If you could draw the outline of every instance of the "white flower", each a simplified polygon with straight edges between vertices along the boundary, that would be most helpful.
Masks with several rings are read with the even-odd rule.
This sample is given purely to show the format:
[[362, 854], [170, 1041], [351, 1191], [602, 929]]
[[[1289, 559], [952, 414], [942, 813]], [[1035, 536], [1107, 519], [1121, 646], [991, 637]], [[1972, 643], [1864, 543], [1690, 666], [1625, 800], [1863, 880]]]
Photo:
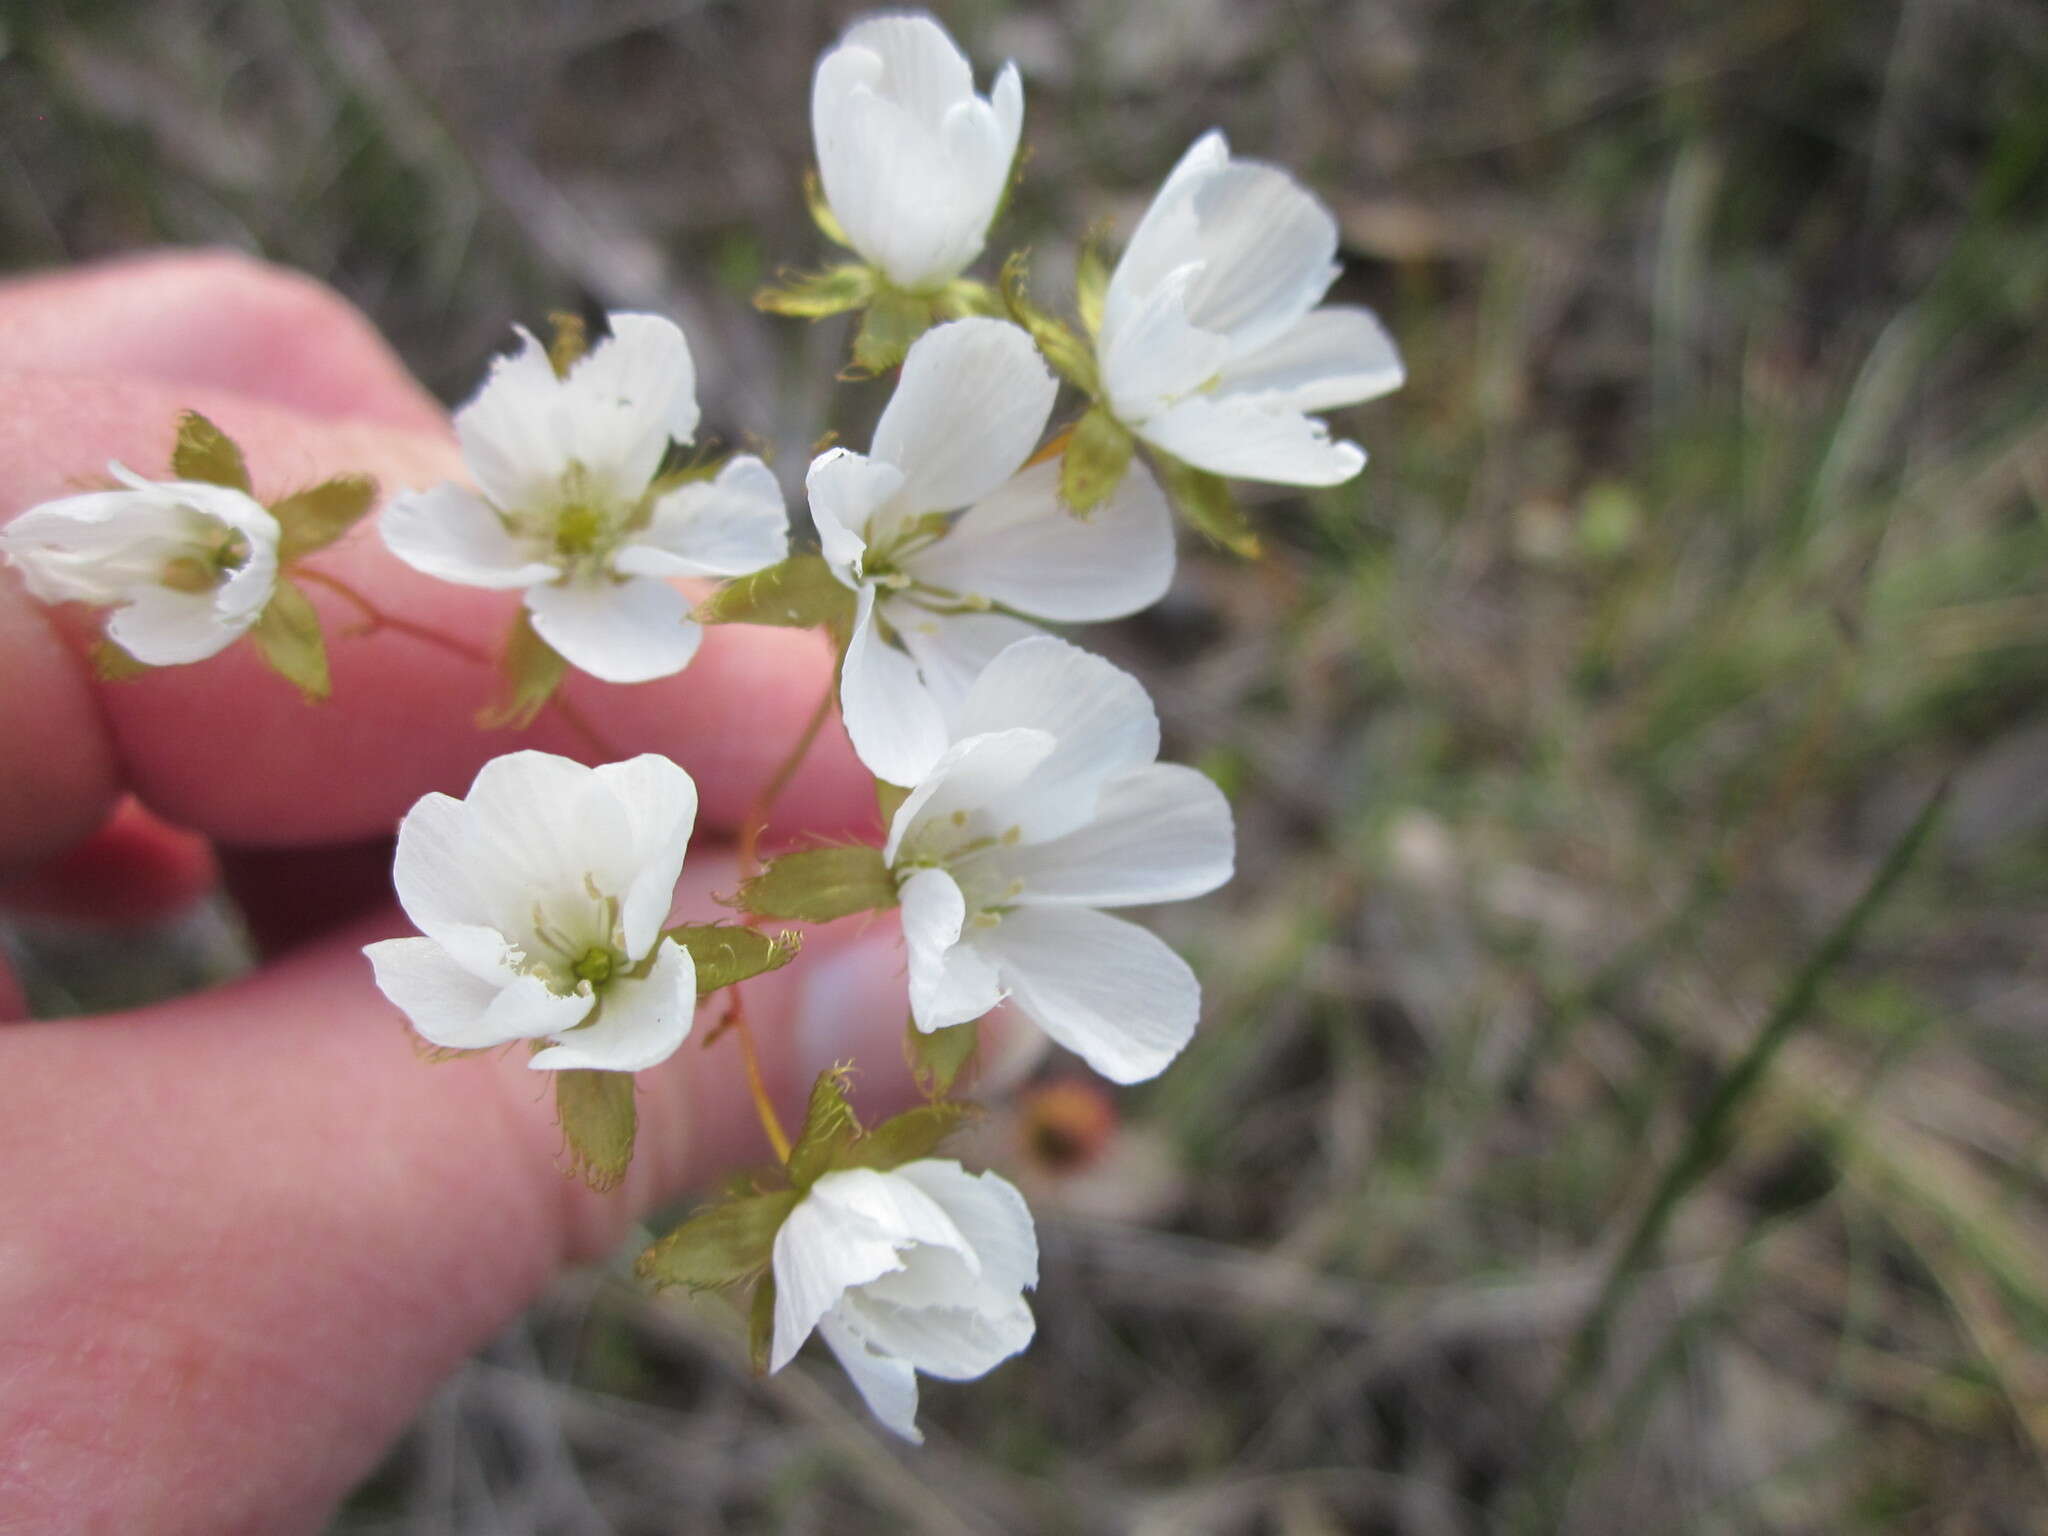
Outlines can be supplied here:
[[954, 1381], [979, 1377], [1030, 1343], [1035, 1323], [1021, 1292], [1037, 1282], [1037, 1244], [1030, 1214], [1018, 1190], [994, 1173], [971, 1175], [951, 1160], [925, 1159], [887, 1171], [852, 1169], [827, 1173], [815, 1182], [779, 1228], [773, 1244], [775, 1311], [770, 1370], [782, 1369], [815, 1326], [873, 1411], [890, 1430], [918, 1442], [916, 1371]]
[[254, 624], [270, 600], [276, 584], [279, 524], [268, 510], [238, 489], [197, 481], [148, 482], [115, 462], [108, 471], [128, 488], [72, 496], [30, 508], [0, 530], [0, 553], [21, 570], [30, 593], [45, 603], [78, 602], [115, 608], [106, 625], [106, 637], [137, 660], [154, 666], [197, 662], [224, 649]]
[[658, 754], [593, 768], [549, 754], [523, 750], [486, 763], [463, 800], [432, 793], [418, 802], [400, 825], [393, 879], [403, 909], [425, 936], [366, 945], [378, 985], [428, 1042], [449, 1049], [483, 1049], [522, 1039], [553, 1038], [528, 1064], [537, 1069], [592, 1068], [634, 1072], [666, 1060], [690, 1032], [696, 999], [695, 961], [675, 939], [660, 939], [696, 814], [697, 794], [688, 773]]
[[1058, 388], [1026, 332], [1008, 322], [976, 318], [938, 326], [912, 345], [893, 396], [878, 423], [870, 457], [837, 448], [814, 459], [808, 478], [810, 505], [824, 556], [836, 576], [859, 596], [842, 678], [841, 703], [847, 730], [863, 762], [881, 779], [903, 786], [917, 781], [947, 747], [950, 723], [975, 676], [1005, 646], [1038, 631], [991, 604], [1050, 621], [1099, 620], [1122, 616], [1155, 602], [1170, 582], [1175, 558], [1170, 510], [1152, 477], [1135, 463], [1113, 496], [1084, 519], [1059, 505], [1057, 459], [1021, 469], [1043, 432]]
[[811, 123], [825, 197], [851, 244], [899, 290], [929, 292], [953, 279], [979, 254], [991, 219], [1006, 188], [1022, 129], [1022, 86], [1015, 65], [1006, 65], [987, 100], [974, 94], [971, 66], [940, 25], [926, 14], [873, 16], [858, 23], [819, 62], [813, 82]]
[[956, 727], [957, 740], [910, 792], [893, 820], [884, 853], [899, 886], [913, 1021], [925, 1033], [975, 1020], [1004, 999], [1104, 1076], [1122, 1083], [1157, 1075], [1191, 1038], [1199, 1010], [1199, 986], [1189, 966], [1154, 934], [1097, 909], [1196, 897], [1224, 883], [1233, 871], [1234, 833], [1228, 804], [1216, 785], [1193, 768], [1156, 762], [1160, 733], [1151, 703], [1135, 679], [1103, 660], [1047, 635], [1015, 643], [992, 662], [967, 692]]
[[731, 577], [763, 569], [787, 554], [787, 525], [782, 494], [769, 469], [755, 457], [734, 457], [715, 478], [655, 494], [652, 486], [671, 439], [689, 442], [698, 421], [691, 353], [680, 329], [651, 314], [613, 314], [610, 335], [558, 378], [541, 343], [522, 330], [520, 350], [495, 362], [485, 386], [454, 418], [475, 491], [451, 483], [396, 498], [381, 519], [384, 541], [399, 558], [436, 579], [485, 588], [520, 589], [535, 632], [571, 664], [610, 683], [632, 683], [672, 674], [688, 664], [702, 636], [671, 576]]
[[1329, 211], [1278, 167], [1231, 158], [1223, 134], [1212, 131], [1191, 146], [1150, 205], [1108, 284], [1098, 346], [1104, 386], [1112, 412], [1143, 439], [1178, 460], [1221, 475], [1299, 485], [1333, 485], [1357, 474], [1366, 458], [1356, 443], [1330, 441], [1326, 426], [1306, 413], [1370, 399], [1399, 387], [1405, 374], [1393, 343], [1370, 310], [1343, 306], [1315, 307], [1338, 274], [1336, 224]]

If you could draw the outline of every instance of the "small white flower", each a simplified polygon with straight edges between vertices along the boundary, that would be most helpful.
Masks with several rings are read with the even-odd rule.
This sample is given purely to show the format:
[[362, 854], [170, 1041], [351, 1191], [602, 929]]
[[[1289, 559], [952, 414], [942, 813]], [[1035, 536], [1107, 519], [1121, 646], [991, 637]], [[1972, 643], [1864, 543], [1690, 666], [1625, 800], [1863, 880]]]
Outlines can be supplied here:
[[522, 330], [520, 350], [495, 362], [485, 386], [454, 418], [475, 491], [451, 483], [398, 497], [382, 516], [383, 539], [398, 557], [436, 579], [485, 588], [521, 589], [535, 632], [571, 664], [610, 683], [641, 682], [680, 671], [694, 654], [702, 636], [671, 576], [732, 577], [762, 569], [787, 555], [787, 518], [779, 485], [758, 457], [735, 456], [714, 479], [654, 494], [653, 484], [671, 439], [688, 443], [698, 423], [693, 364], [684, 334], [669, 321], [652, 315], [613, 314], [610, 334], [559, 378], [540, 342]]
[[971, 65], [939, 24], [926, 14], [869, 17], [850, 28], [838, 46], [821, 56], [813, 82], [812, 119], [819, 170], [826, 199], [852, 246], [901, 290], [923, 293], [942, 287], [976, 258], [1008, 181], [1022, 129], [1022, 83], [1014, 65], [1005, 65], [988, 99], [974, 94]]
[[592, 1068], [634, 1072], [664, 1061], [691, 1032], [697, 978], [691, 953], [673, 939], [660, 939], [697, 811], [696, 788], [686, 771], [657, 754], [592, 768], [552, 755], [525, 750], [487, 762], [462, 801], [437, 792], [420, 800], [400, 825], [393, 880], [402, 907], [424, 935], [366, 945], [380, 988], [429, 1043], [449, 1049], [483, 1049], [523, 1039], [553, 1038], [528, 1064], [537, 1069]]
[[956, 726], [957, 739], [906, 798], [893, 820], [884, 853], [899, 886], [913, 1022], [926, 1033], [976, 1019], [1005, 998], [1049, 1035], [1113, 1081], [1134, 1082], [1157, 1075], [1191, 1038], [1199, 1011], [1199, 984], [1187, 964], [1149, 931], [1097, 909], [1183, 900], [1215, 889], [1233, 872], [1234, 834], [1228, 802], [1214, 783], [1192, 768], [1158, 763], [1159, 727], [1149, 699], [1135, 679], [1103, 660], [1047, 635], [1015, 643], [994, 660], [968, 690]]
[[838, 448], [814, 459], [808, 478], [810, 504], [825, 560], [859, 599], [842, 677], [841, 708], [852, 743], [871, 772], [893, 784], [915, 783], [947, 747], [951, 721], [975, 676], [1003, 648], [1038, 631], [992, 604], [1050, 622], [1119, 618], [1155, 602], [1172, 579], [1174, 552], [1171, 510], [1148, 472], [1134, 464], [1114, 495], [1084, 520], [1059, 505], [1057, 459], [1022, 469], [1043, 431], [1058, 388], [1026, 332], [1008, 322], [976, 318], [938, 326], [912, 345], [895, 392], [878, 423], [869, 457]]
[[1220, 475], [1298, 485], [1327, 485], [1350, 479], [1366, 458], [1356, 443], [1331, 441], [1326, 426], [1306, 413], [1371, 399], [1399, 387], [1405, 377], [1397, 351], [1378, 319], [1365, 308], [1317, 305], [1338, 274], [1336, 224], [1329, 211], [1278, 167], [1231, 158], [1225, 136], [1212, 130], [1189, 149], [1152, 202], [1108, 283], [1099, 344], [1100, 369], [1111, 410], [1140, 437], [1174, 458]]
[[994, 1173], [972, 1175], [951, 1160], [925, 1159], [886, 1172], [857, 1168], [828, 1173], [817, 1180], [782, 1224], [773, 1243], [775, 1312], [770, 1370], [781, 1370], [816, 1327], [877, 1417], [895, 1433], [918, 1442], [916, 1371], [953, 1381], [976, 1378], [1028, 1345], [1036, 1326], [1021, 1292], [1037, 1282], [1037, 1244], [1030, 1214], [1018, 1190]]
[[151, 482], [114, 463], [108, 471], [128, 488], [72, 496], [29, 508], [0, 531], [0, 553], [21, 570], [30, 593], [45, 603], [77, 602], [115, 608], [106, 625], [107, 637], [136, 660], [156, 666], [196, 662], [223, 650], [257, 621], [276, 588], [279, 524], [268, 510], [240, 490], [198, 481]]

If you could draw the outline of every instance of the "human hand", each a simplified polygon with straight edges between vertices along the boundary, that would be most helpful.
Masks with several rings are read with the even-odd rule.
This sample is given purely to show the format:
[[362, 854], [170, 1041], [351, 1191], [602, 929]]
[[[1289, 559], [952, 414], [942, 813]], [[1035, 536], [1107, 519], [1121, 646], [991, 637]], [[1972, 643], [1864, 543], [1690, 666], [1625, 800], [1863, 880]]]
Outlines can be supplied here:
[[[213, 875], [206, 847], [132, 811], [107, 822], [124, 794], [209, 839], [273, 956], [239, 984], [118, 1016], [0, 1025], [0, 1175], [0, 1531], [266, 1532], [316, 1528], [444, 1375], [534, 1298], [561, 1264], [606, 1254], [650, 1205], [730, 1165], [768, 1156], [733, 1059], [689, 1046], [640, 1080], [640, 1145], [624, 1187], [598, 1196], [563, 1174], [546, 1082], [515, 1054], [422, 1064], [404, 1020], [373, 987], [361, 944], [410, 929], [381, 893], [389, 861], [375, 845], [421, 793], [463, 790], [485, 759], [521, 745], [590, 757], [553, 712], [517, 737], [471, 724], [492, 683], [487, 670], [397, 631], [349, 637], [356, 613], [315, 591], [333, 653], [334, 701], [310, 709], [245, 646], [128, 684], [95, 683], [71, 614], [45, 610], [0, 578], [0, 902], [132, 916], [188, 898]], [[98, 474], [109, 458], [161, 475], [179, 411], [199, 409], [244, 446], [261, 495], [363, 470], [390, 492], [462, 475], [446, 419], [358, 314], [316, 284], [236, 257], [174, 254], [0, 285], [0, 520]], [[713, 628], [687, 673], [623, 690], [572, 677], [568, 697], [596, 701], [617, 757], [657, 749], [689, 769], [701, 790], [700, 830], [681, 880], [679, 911], [709, 915], [709, 892], [732, 889], [736, 868], [716, 840], [731, 831], [827, 686], [832, 660], [815, 633]], [[748, 1010], [774, 1097], [791, 1112], [813, 1073], [837, 1059], [893, 1060], [906, 1009], [894, 932], [881, 923], [859, 934], [815, 933], [799, 965], [748, 984]], [[396, 562], [367, 527], [313, 560], [403, 617], [488, 651], [515, 598], [435, 583]], [[872, 826], [872, 782], [833, 731], [784, 794], [777, 836]], [[19, 995], [0, 969], [0, 1020], [19, 1017]]]

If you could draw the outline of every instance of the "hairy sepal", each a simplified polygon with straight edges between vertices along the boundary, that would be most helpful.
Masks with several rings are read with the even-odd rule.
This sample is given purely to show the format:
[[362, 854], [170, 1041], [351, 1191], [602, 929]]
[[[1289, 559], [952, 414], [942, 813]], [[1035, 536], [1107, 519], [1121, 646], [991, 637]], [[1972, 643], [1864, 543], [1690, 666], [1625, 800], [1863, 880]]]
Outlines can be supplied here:
[[735, 904], [755, 917], [823, 923], [861, 912], [890, 909], [898, 904], [895, 883], [878, 847], [848, 846], [798, 850], [773, 859], [761, 873], [742, 883]]

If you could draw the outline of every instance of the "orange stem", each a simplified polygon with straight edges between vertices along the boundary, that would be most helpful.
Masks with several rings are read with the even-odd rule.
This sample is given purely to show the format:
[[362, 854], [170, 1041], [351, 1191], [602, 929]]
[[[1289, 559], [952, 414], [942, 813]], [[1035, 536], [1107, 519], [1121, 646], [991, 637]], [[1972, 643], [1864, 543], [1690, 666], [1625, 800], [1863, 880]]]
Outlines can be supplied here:
[[739, 988], [736, 984], [731, 989], [731, 1004], [725, 1017], [705, 1042], [707, 1046], [729, 1029], [738, 1037], [750, 1093], [757, 1117], [778, 1160], [786, 1164], [791, 1152], [791, 1142], [769, 1098]]
[[371, 634], [381, 630], [389, 630], [438, 647], [465, 660], [481, 665], [490, 665], [493, 659], [484, 651], [440, 632], [387, 613], [352, 586], [329, 574], [306, 566], [296, 566], [290, 572], [294, 577], [331, 590], [355, 605], [364, 616], [365, 623], [360, 633]]
[[829, 714], [836, 695], [837, 674], [836, 669], [792, 748], [750, 803], [739, 830], [738, 853], [742, 877], [751, 876], [759, 867], [758, 846], [776, 802], [793, 778], [810, 751]]

